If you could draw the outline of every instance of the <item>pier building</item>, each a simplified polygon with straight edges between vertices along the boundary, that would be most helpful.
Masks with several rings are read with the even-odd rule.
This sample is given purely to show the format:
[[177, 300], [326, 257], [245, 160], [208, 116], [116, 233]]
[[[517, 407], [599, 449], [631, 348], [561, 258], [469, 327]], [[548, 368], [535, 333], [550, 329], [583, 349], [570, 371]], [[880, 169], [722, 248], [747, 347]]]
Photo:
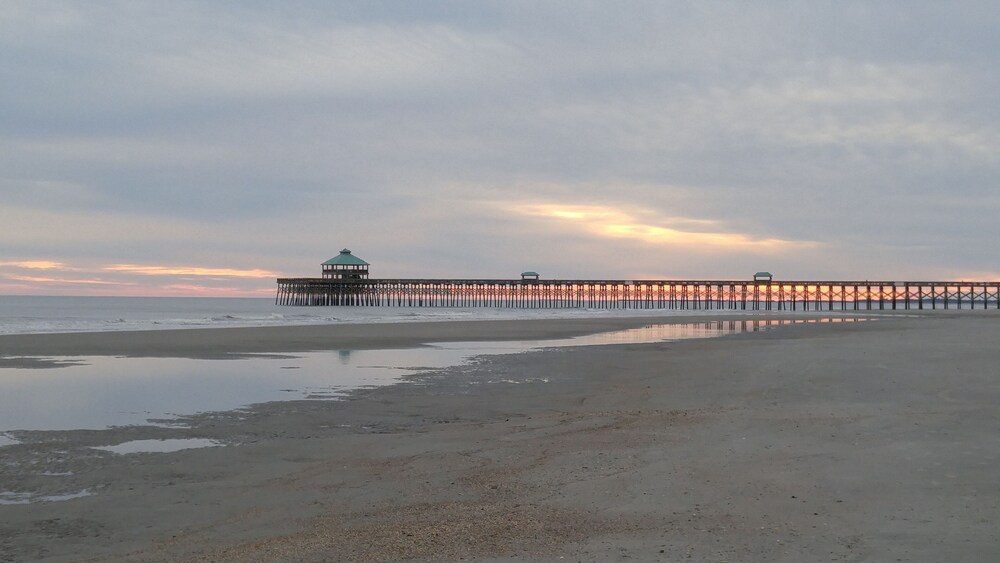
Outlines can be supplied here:
[[340, 251], [339, 255], [328, 260], [322, 264], [322, 279], [327, 280], [335, 280], [343, 282], [357, 281], [369, 278], [369, 263], [353, 255], [349, 249], [346, 248]]

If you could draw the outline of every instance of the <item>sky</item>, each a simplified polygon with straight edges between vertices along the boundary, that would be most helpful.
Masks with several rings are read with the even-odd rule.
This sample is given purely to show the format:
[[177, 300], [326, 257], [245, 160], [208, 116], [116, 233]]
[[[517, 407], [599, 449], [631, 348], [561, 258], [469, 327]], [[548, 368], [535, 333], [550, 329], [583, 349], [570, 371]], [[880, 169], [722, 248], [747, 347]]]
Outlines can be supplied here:
[[516, 278], [526, 269], [550, 279], [745, 279], [764, 269], [780, 280], [1000, 280], [1000, 94], [1000, 13], [991, 2], [654, 1], [188, 2], [5, 0], [0, 12], [0, 294], [272, 296], [276, 277], [320, 276], [320, 264], [346, 247], [371, 264], [372, 278]]

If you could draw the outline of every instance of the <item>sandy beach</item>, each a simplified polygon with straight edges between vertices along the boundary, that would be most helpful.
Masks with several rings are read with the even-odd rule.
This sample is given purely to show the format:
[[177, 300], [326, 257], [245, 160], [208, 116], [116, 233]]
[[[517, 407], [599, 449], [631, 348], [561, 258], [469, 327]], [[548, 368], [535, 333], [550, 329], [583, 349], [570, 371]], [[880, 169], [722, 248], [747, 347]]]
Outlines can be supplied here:
[[[41, 495], [87, 489], [91, 497], [0, 507], [0, 561], [276, 561], [511, 560], [650, 561], [990, 561], [1000, 559], [1000, 490], [996, 485], [1000, 438], [1000, 314], [979, 311], [918, 316], [888, 315], [871, 322], [790, 325], [759, 333], [665, 343], [568, 348], [489, 357], [464, 365], [414, 376], [415, 383], [355, 392], [347, 401], [275, 401], [239, 411], [206, 413], [183, 418], [184, 427], [141, 426], [94, 430], [16, 432], [19, 444], [0, 447], [0, 491], [26, 491]], [[206, 358], [337, 349], [378, 349], [443, 341], [557, 338], [692, 318], [581, 319], [1, 336], [0, 355], [5, 366], [44, 367], [25, 357], [92, 355]], [[153, 438], [204, 438], [235, 445], [162, 453], [116, 455], [92, 447]]]

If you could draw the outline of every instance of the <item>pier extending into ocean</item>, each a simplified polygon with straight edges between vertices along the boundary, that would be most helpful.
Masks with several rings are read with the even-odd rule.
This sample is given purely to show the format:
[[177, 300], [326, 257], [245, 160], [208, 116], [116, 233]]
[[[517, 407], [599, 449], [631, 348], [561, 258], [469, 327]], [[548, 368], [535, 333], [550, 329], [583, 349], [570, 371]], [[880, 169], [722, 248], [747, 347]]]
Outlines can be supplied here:
[[1000, 281], [790, 281], [704, 280], [570, 280], [380, 279], [279, 278], [275, 304], [300, 306], [437, 307], [648, 309], [681, 310], [755, 310], [804, 311], [853, 310], [1000, 309]]

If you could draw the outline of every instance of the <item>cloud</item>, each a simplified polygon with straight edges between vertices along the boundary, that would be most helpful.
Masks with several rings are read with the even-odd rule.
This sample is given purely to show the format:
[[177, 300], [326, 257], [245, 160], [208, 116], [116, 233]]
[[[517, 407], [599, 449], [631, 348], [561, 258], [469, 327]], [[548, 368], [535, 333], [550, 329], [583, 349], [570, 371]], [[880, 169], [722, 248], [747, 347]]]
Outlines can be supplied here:
[[105, 266], [104, 271], [119, 272], [149, 276], [197, 276], [229, 278], [277, 278], [279, 274], [267, 270], [253, 269], [210, 268], [185, 266], [158, 266], [123, 264]]
[[812, 241], [785, 240], [771, 237], [755, 237], [747, 234], [717, 230], [720, 226], [717, 221], [699, 219], [658, 216], [654, 213], [631, 211], [616, 207], [597, 205], [575, 205], [559, 203], [523, 203], [514, 205], [494, 204], [518, 214], [559, 221], [573, 228], [582, 230], [596, 237], [634, 239], [648, 244], [682, 246], [692, 250], [706, 250], [717, 251], [746, 250], [763, 253], [785, 252], [798, 249], [814, 248], [819, 244]]
[[181, 142], [145, 138], [99, 137], [92, 136], [83, 138], [12, 139], [0, 139], [0, 147], [7, 153], [22, 157], [57, 160], [61, 162], [76, 161], [97, 165], [114, 165], [120, 169], [124, 167], [139, 167], [151, 165], [189, 165], [233, 159], [237, 152], [230, 148], [185, 140]]
[[[27, 259], [0, 262], [0, 281], [15, 282], [2, 284], [10, 293], [33, 293], [33, 289], [44, 293], [71, 288], [75, 294], [184, 295], [267, 296], [273, 293], [273, 280], [280, 275], [268, 270], [252, 268], [233, 268], [123, 264], [106, 264], [79, 262], [72, 266], [60, 261]], [[20, 273], [21, 270], [45, 271], [46, 275]], [[145, 278], [160, 278], [152, 283]]]
[[889, 146], [952, 147], [982, 155], [997, 145], [998, 136], [981, 122], [982, 116], [959, 113], [954, 110], [975, 93], [974, 79], [960, 68], [939, 64], [880, 64], [834, 58], [796, 62], [764, 60], [754, 72], [714, 78], [709, 86], [683, 81], [678, 83], [656, 82], [630, 90], [623, 89], [596, 96], [577, 94], [567, 99], [553, 99], [539, 112], [548, 119], [571, 127], [577, 142], [596, 143], [598, 131], [606, 147], [619, 147], [638, 154], [663, 155], [695, 149], [760, 151], [767, 146], [801, 150], [804, 144], [850, 145], [860, 143]]
[[[265, 26], [249, 26], [228, 35], [205, 37], [184, 49], [151, 57], [147, 69], [164, 88], [187, 95], [197, 92], [218, 96], [298, 96], [312, 94], [354, 95], [358, 94], [379, 95], [394, 91], [439, 90], [472, 83], [471, 77], [487, 78], [516, 51], [494, 38], [438, 24], [383, 24], [372, 25], [333, 25], [328, 27], [287, 29]], [[479, 66], [486, 61], [493, 63], [489, 71]]]
[[12, 280], [30, 282], [40, 284], [68, 284], [95, 285], [118, 286], [133, 286], [137, 284], [117, 281], [110, 281], [102, 279], [77, 279], [13, 275], [7, 275], [6, 278]]
[[1000, 134], [977, 127], [969, 127], [959, 123], [950, 123], [946, 121], [922, 119], [918, 117], [892, 116], [865, 123], [826, 123], [807, 130], [789, 131], [789, 136], [802, 142], [835, 144], [845, 146], [874, 145], [899, 145], [944, 150], [953, 149], [966, 152], [987, 161], [997, 162], [1000, 154]]
[[10, 261], [0, 262], [0, 267], [12, 267], [26, 269], [53, 270], [51, 269], [65, 270], [69, 269], [66, 265], [60, 262], [41, 260], [26, 260], [24, 261]]
[[1000, 263], [1000, 251], [981, 244], [995, 235], [995, 180], [1000, 162], [996, 13], [988, 3], [966, 3], [958, 8], [917, 1], [905, 11], [859, 3], [804, 9], [797, 5], [639, 2], [631, 11], [596, 3], [255, 3], [90, 3], [42, 1], [0, 3], [0, 114], [0, 247], [12, 272], [19, 261], [54, 262], [48, 273], [79, 271], [64, 278], [119, 279], [156, 292], [264, 291], [279, 271], [315, 274], [318, 263], [346, 245], [376, 259], [381, 273], [436, 276], [515, 271], [530, 257], [547, 270], [599, 276], [605, 268], [675, 276], [741, 273], [762, 261], [787, 271], [868, 276], [981, 270], [981, 263]]
[[10, 52], [47, 53], [45, 62], [63, 71], [44, 74], [26, 73], [17, 92], [36, 91], [36, 100], [24, 95], [18, 102], [32, 108], [40, 101], [52, 107], [61, 97], [66, 103], [58, 113], [72, 116], [68, 110], [141, 112], [145, 108], [204, 108], [218, 104], [232, 109], [274, 101], [307, 100], [329, 96], [379, 96], [449, 91], [455, 88], [475, 88], [497, 79], [517, 60], [518, 49], [496, 35], [428, 19], [420, 21], [372, 16], [352, 19], [337, 17], [350, 11], [335, 5], [310, 6], [308, 16], [255, 6], [175, 2], [167, 10], [138, 4], [80, 6], [70, 2], [58, 2], [36, 10], [10, 9], [0, 13], [0, 41]]

